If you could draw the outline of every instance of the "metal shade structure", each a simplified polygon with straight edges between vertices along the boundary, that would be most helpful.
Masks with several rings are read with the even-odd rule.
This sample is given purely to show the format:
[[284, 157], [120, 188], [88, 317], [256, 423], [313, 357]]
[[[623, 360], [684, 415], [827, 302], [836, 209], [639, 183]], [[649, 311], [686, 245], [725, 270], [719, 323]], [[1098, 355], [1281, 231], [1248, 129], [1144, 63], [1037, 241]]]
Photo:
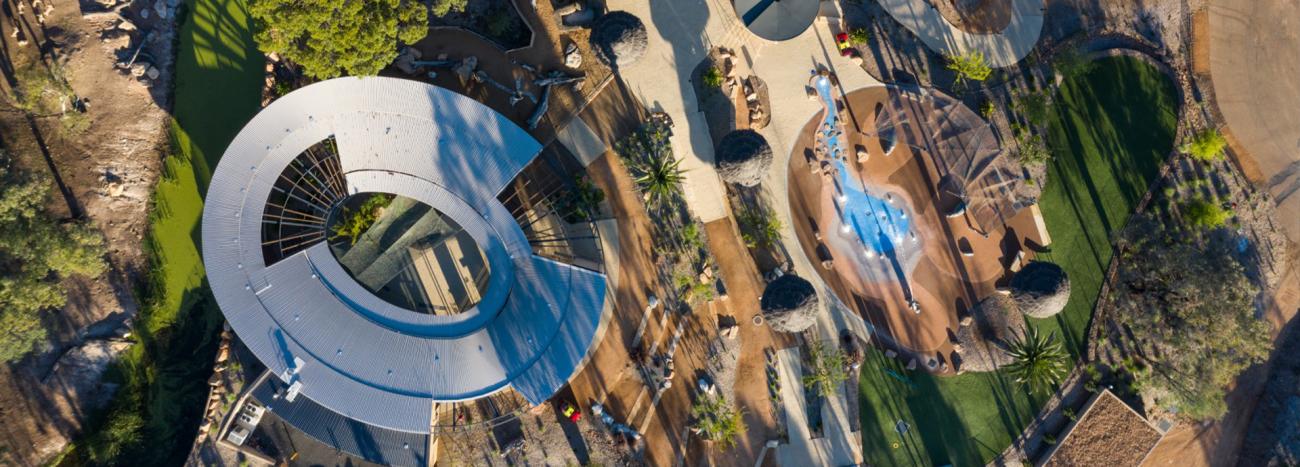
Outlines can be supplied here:
[[762, 38], [773, 41], [781, 41], [788, 40], [800, 35], [811, 26], [819, 10], [819, 0], [735, 0], [733, 6], [742, 23], [752, 32]]
[[[413, 81], [379, 77], [347, 77], [312, 84], [276, 100], [250, 121], [230, 144], [211, 180], [202, 221], [203, 256], [213, 294], [236, 334], [291, 394], [345, 417], [386, 430], [429, 434], [436, 403], [471, 401], [511, 388], [535, 405], [547, 399], [579, 369], [597, 335], [605, 304], [605, 275], [534, 254], [524, 231], [497, 196], [538, 154], [542, 146], [520, 127], [478, 102], [448, 90]], [[478, 245], [491, 267], [486, 289], [479, 303], [457, 315], [420, 314], [394, 305], [366, 290], [346, 272], [330, 251], [318, 217], [348, 195], [374, 192], [405, 196], [433, 207], [465, 229]], [[303, 238], [290, 248], [283, 242]]]

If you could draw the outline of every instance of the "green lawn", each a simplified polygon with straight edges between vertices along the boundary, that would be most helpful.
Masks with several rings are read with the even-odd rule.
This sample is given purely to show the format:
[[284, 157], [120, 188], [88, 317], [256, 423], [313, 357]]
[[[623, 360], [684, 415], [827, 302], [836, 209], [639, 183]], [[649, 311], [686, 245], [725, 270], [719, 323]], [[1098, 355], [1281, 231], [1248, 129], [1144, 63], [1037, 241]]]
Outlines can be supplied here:
[[[1088, 75], [1065, 81], [1057, 94], [1048, 136], [1054, 157], [1040, 205], [1052, 240], [1051, 251], [1038, 257], [1061, 265], [1070, 276], [1073, 296], [1060, 316], [1031, 322], [1064, 338], [1072, 354], [1080, 353], [1104, 272], [1111, 258], [1110, 237], [1124, 224], [1171, 149], [1176, 125], [1176, 94], [1172, 83], [1155, 68], [1131, 57], [1101, 59]], [[860, 390], [864, 454], [867, 464], [883, 466], [944, 465], [982, 465], [1002, 451], [1032, 418], [1046, 397], [1032, 397], [999, 372], [939, 378], [920, 372], [908, 372], [876, 350], [871, 352], [863, 367]], [[894, 429], [897, 421], [904, 420], [911, 428], [901, 437]]]
[[206, 285], [199, 240], [203, 197], [212, 169], [235, 134], [258, 110], [264, 62], [254, 43], [242, 0], [192, 0], [179, 35], [171, 129], [173, 153], [165, 159], [163, 172], [156, 189], [146, 244], [151, 260], [149, 282], [141, 294], [143, 305], [135, 330], [138, 341], [108, 377], [124, 384], [108, 412], [94, 420], [84, 439], [63, 455], [63, 464], [116, 463], [127, 465], [180, 465], [194, 438], [207, 395], [207, 384], [222, 319]]

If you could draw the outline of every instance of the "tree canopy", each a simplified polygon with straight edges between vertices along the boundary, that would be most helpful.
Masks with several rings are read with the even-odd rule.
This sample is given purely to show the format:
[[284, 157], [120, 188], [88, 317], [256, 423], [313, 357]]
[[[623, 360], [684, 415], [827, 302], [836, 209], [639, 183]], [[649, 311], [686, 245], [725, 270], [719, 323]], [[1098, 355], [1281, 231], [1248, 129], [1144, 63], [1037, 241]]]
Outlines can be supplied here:
[[101, 235], [90, 227], [80, 223], [60, 223], [46, 212], [44, 207], [49, 198], [49, 180], [40, 177], [26, 176], [0, 167], [0, 361], [10, 362], [21, 358], [45, 341], [46, 331], [40, 320], [40, 312], [61, 306], [67, 301], [59, 280], [70, 275], [98, 276], [108, 267], [103, 259], [104, 243]]
[[1232, 237], [1225, 235], [1212, 235], [1200, 241], [1190, 241], [1163, 230], [1155, 220], [1138, 218], [1126, 231], [1121, 250], [1119, 277], [1111, 297], [1116, 322], [1131, 331], [1147, 369], [1138, 376], [1142, 389], [1160, 405], [1195, 420], [1215, 419], [1226, 413], [1225, 388], [1241, 371], [1267, 357], [1271, 347], [1268, 324], [1256, 318], [1253, 301], [1258, 291], [1232, 253]]
[[[305, 74], [318, 79], [326, 79], [347, 75], [374, 75], [397, 58], [399, 43], [411, 44], [421, 39], [428, 33], [428, 11], [422, 2], [407, 0], [340, 1], [336, 0], [250, 0], [249, 11], [255, 22], [257, 44], [264, 53], [276, 53], [301, 66]], [[444, 9], [443, 14], [459, 5], [463, 9], [464, 0], [438, 0], [434, 2], [435, 10]]]

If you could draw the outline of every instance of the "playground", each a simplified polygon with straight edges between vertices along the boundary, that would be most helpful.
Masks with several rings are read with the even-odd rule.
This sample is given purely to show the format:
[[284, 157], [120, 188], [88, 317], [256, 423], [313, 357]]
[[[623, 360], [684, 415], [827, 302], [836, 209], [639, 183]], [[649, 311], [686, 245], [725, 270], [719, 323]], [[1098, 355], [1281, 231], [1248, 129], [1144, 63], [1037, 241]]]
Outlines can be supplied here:
[[793, 150], [788, 169], [792, 218], [801, 248], [817, 265], [819, 274], [840, 302], [865, 318], [882, 345], [895, 351], [902, 362], [938, 373], [957, 372], [951, 339], [969, 308], [991, 294], [1033, 256], [1033, 250], [1049, 243], [1036, 208], [1037, 188], [1023, 180], [1019, 166], [1004, 153], [988, 125], [958, 101], [931, 91], [884, 86], [867, 87], [843, 94], [830, 73], [820, 73], [809, 80], [809, 95], [822, 103], [823, 110], [806, 124]]

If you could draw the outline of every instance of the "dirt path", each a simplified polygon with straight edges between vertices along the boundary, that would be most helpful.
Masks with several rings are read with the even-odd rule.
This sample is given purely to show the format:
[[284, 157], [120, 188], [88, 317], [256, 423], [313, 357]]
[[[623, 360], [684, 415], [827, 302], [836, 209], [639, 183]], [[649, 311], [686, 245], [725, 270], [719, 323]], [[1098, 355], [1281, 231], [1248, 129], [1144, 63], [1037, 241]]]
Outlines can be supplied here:
[[[747, 430], [737, 443], [737, 447], [725, 456], [714, 456], [713, 460], [716, 465], [752, 466], [767, 440], [777, 438], [777, 423], [768, 394], [765, 350], [780, 345], [768, 326], [754, 326], [751, 319], [759, 313], [759, 302], [764, 284], [747, 248], [741, 243], [739, 233], [731, 219], [727, 218], [705, 224], [706, 233], [721, 276], [728, 290], [727, 311], [735, 320], [740, 328], [739, 339], [741, 347], [736, 375], [734, 400], [743, 412]], [[774, 453], [769, 458], [776, 459]]]

